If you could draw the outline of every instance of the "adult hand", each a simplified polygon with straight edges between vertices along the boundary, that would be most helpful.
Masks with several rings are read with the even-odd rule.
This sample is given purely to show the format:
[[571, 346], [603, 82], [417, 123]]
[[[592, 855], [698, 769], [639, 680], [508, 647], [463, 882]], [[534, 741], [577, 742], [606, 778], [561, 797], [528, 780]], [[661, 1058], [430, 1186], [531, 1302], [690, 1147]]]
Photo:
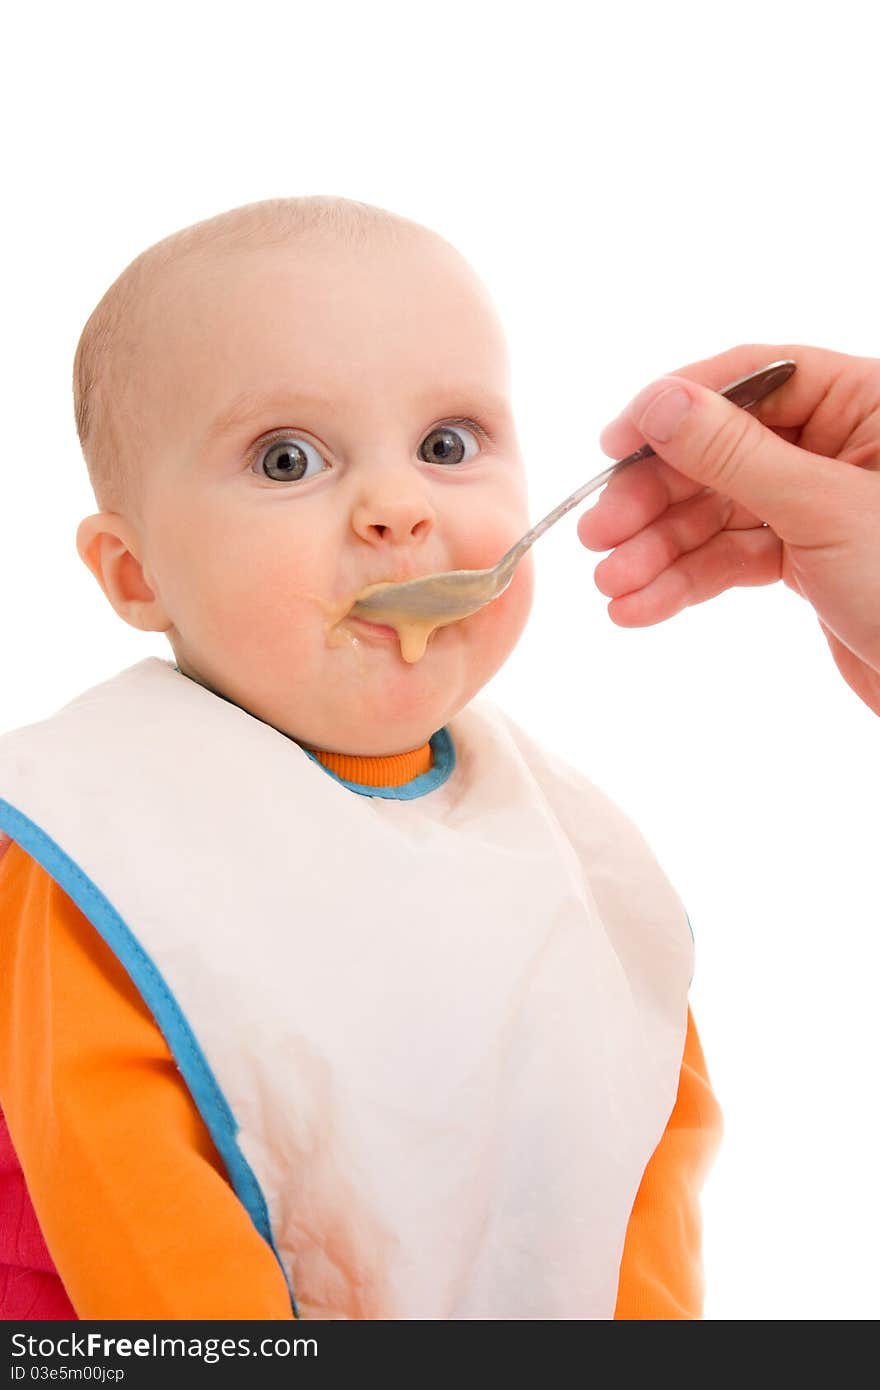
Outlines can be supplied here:
[[[731, 587], [768, 584], [780, 579], [812, 604], [841, 675], [872, 710], [880, 715], [880, 360], [798, 345], [749, 344], [684, 367], [646, 387], [603, 432], [599, 442], [606, 453], [619, 459], [648, 441], [659, 456], [633, 463], [612, 478], [594, 507], [582, 514], [576, 531], [586, 548], [613, 552], [597, 565], [594, 578], [600, 591], [611, 598], [608, 615], [621, 626], [649, 626]], [[798, 368], [788, 382], [749, 411], [735, 406], [718, 393], [728, 382], [781, 358], [793, 358]]]

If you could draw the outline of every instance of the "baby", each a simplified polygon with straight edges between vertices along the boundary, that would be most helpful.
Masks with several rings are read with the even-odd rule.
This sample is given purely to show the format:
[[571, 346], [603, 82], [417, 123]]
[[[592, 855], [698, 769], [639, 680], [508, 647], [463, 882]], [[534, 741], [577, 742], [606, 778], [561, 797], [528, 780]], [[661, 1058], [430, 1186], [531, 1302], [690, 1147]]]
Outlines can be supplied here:
[[581, 773], [543, 748], [479, 692], [511, 653], [528, 619], [534, 579], [530, 552], [502, 596], [467, 618], [434, 630], [419, 660], [403, 660], [397, 633], [348, 615], [364, 588], [447, 570], [489, 568], [531, 525], [503, 333], [485, 288], [458, 252], [436, 233], [385, 210], [339, 197], [302, 197], [251, 204], [189, 227], [143, 252], [108, 290], [85, 326], [75, 360], [75, 416], [99, 511], [79, 524], [77, 550], [125, 623], [167, 635], [175, 661], [149, 657], [85, 692], [51, 717], [0, 737], [0, 1080], [3, 1203], [22, 1234], [0, 1251], [9, 1267], [3, 1316], [105, 1318], [556, 1319], [700, 1317], [702, 1296], [699, 1193], [721, 1126], [687, 1000], [693, 945], [685, 910], [636, 829]]

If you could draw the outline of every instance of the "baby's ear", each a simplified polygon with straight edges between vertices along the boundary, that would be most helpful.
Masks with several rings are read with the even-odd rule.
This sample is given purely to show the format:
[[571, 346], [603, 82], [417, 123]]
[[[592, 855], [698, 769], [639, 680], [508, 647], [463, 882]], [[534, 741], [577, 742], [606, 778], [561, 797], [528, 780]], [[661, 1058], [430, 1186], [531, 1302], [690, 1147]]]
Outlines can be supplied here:
[[90, 570], [99, 578], [94, 555], [96, 537], [105, 517], [109, 517], [108, 513], [98, 513], [83, 519], [77, 530], [76, 537], [76, 546], [80, 557]]
[[121, 515], [101, 511], [82, 520], [77, 530], [76, 545], [80, 557], [94, 575], [114, 610], [130, 625], [141, 630], [164, 631], [171, 625], [157, 596], [146, 581], [139, 555], [140, 546], [135, 528]]
[[125, 545], [124, 535], [125, 521], [121, 516], [107, 512], [101, 512], [83, 519], [79, 525], [76, 536], [76, 545], [80, 557], [95, 576], [102, 588], [107, 591], [105, 570], [110, 551]]

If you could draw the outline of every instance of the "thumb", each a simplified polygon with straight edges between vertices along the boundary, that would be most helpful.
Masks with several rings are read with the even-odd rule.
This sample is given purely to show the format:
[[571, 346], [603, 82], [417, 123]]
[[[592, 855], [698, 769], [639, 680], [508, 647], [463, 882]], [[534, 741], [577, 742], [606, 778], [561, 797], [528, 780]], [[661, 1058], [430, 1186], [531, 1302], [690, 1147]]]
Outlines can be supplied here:
[[668, 376], [643, 389], [624, 412], [662, 460], [686, 476], [730, 497], [770, 525], [782, 540], [801, 545], [821, 543], [827, 531], [829, 503], [842, 484], [841, 465], [783, 440], [742, 407], [736, 406], [719, 393], [682, 377]]

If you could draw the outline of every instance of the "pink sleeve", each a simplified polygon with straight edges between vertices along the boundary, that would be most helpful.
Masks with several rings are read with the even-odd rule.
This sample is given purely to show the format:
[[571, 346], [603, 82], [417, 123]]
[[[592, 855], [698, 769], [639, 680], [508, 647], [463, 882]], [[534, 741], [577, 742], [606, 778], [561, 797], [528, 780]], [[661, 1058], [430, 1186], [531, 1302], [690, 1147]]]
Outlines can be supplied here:
[[[40, 1229], [4, 1116], [0, 1109], [0, 1320], [68, 1320], [76, 1318], [76, 1314], [60, 1280]], [[0, 829], [0, 861], [12, 843], [11, 837]]]
[[[2, 1111], [0, 1111], [0, 1320], [74, 1320], [77, 1316], [57, 1273], [39, 1226]], [[0, 846], [1, 855], [7, 846]]]

